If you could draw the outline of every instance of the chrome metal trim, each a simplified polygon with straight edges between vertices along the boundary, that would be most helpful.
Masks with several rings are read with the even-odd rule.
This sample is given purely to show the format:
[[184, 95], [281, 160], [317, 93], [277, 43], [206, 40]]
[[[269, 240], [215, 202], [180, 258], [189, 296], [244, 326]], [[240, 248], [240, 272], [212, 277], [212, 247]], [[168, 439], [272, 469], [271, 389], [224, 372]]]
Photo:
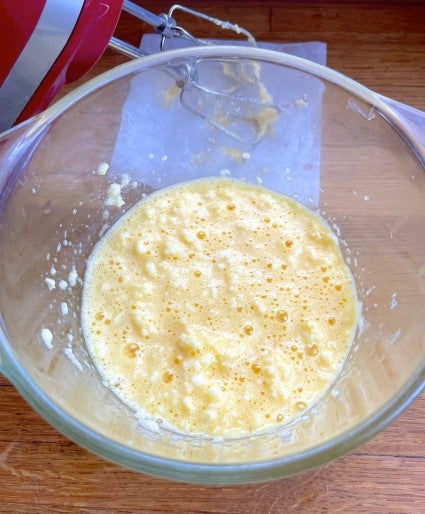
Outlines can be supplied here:
[[144, 57], [148, 55], [147, 53], [140, 49], [132, 45], [113, 36], [109, 41], [108, 46], [126, 56], [134, 59]]

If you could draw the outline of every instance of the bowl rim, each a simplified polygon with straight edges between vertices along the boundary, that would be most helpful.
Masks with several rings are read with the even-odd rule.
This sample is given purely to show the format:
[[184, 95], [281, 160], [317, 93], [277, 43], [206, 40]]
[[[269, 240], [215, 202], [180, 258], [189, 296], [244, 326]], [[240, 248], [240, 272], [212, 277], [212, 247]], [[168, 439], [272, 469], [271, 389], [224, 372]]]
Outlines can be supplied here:
[[[157, 456], [127, 447], [108, 438], [82, 424], [51, 401], [47, 394], [40, 390], [22, 368], [8, 342], [8, 338], [0, 322], [0, 369], [32, 407], [53, 426], [66, 436], [81, 446], [107, 459], [132, 469], [161, 477], [195, 483], [227, 484], [257, 482], [290, 475], [321, 465], [346, 453], [370, 439], [394, 420], [425, 387], [425, 357], [415, 371], [398, 391], [377, 411], [361, 422], [331, 439], [301, 452], [290, 454], [284, 457], [249, 463], [226, 464], [189, 462]], [[177, 60], [203, 58], [244, 58], [291, 67], [323, 79], [340, 87], [376, 108], [405, 139], [415, 153], [422, 145], [410, 135], [402, 117], [378, 94], [336, 71], [301, 58], [270, 50], [247, 47], [214, 45], [206, 47], [198, 47], [167, 51], [125, 63], [94, 78], [69, 93], [44, 112], [3, 133], [0, 139], [13, 136], [19, 130], [19, 140], [32, 141], [65, 110], [86, 96], [117, 79], [149, 68], [168, 65]]]

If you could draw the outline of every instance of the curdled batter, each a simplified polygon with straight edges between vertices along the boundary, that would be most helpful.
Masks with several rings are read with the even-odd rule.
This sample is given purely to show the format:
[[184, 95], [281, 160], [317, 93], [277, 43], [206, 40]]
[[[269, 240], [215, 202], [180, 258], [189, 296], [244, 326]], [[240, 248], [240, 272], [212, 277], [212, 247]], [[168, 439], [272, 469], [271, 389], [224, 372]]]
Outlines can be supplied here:
[[160, 191], [137, 204], [117, 222], [96, 246], [87, 264], [82, 307], [82, 326], [87, 345], [99, 371], [115, 393], [132, 408], [183, 432], [223, 436], [243, 435], [285, 422], [310, 406], [325, 392], [341, 369], [354, 334], [357, 318], [356, 295], [351, 275], [344, 262], [335, 236], [324, 222], [300, 203], [261, 187], [227, 179], [206, 179], [189, 182]]

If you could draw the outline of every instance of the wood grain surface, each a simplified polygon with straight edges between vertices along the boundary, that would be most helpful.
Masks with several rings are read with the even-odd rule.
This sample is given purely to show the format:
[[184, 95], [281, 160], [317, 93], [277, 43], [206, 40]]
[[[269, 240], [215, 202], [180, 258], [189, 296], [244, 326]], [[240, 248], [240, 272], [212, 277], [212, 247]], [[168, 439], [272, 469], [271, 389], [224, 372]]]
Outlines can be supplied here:
[[[373, 440], [344, 457], [322, 468], [289, 478], [258, 484], [239, 486], [198, 486], [161, 480], [121, 468], [85, 451], [62, 436], [30, 408], [6, 379], [0, 376], [0, 512], [15, 513], [81, 512], [206, 513], [244, 513], [271, 514], [291, 512], [416, 513], [425, 512], [425, 439], [424, 435], [425, 395], [419, 398], [389, 427]], [[319, 41], [327, 43], [328, 65], [383, 94], [425, 111], [425, 3], [421, 1], [326, 2], [314, 1], [199, 1], [184, 2], [189, 6], [240, 24], [250, 30], [260, 40], [286, 42]], [[136, 44], [148, 27], [123, 13], [115, 34]], [[65, 87], [61, 95], [90, 78], [124, 61], [122, 57], [108, 50], [88, 75], [76, 83]], [[185, 19], [186, 26], [200, 36], [219, 36], [217, 28]], [[169, 2], [147, 0], [139, 4], [157, 13], [167, 10]]]

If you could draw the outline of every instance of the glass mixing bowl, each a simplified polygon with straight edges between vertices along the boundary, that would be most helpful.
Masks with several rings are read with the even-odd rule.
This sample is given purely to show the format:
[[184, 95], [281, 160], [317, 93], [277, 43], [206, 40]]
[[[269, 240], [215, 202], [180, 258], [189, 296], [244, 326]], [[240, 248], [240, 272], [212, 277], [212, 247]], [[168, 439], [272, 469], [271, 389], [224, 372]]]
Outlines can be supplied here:
[[[106, 458], [139, 471], [185, 481], [217, 483], [234, 483], [264, 480], [299, 472], [334, 459], [364, 442], [390, 423], [419, 393], [424, 383], [425, 303], [425, 135], [419, 124], [407, 118], [415, 112], [385, 99], [336, 72], [301, 59], [269, 51], [249, 48], [212, 47], [170, 51], [125, 64], [95, 79], [75, 91], [42, 114], [3, 135], [0, 141], [0, 186], [1, 194], [0, 257], [1, 285], [0, 368], [30, 404], [56, 428], [82, 446]], [[79, 309], [86, 258], [105, 229], [145, 194], [166, 186], [197, 177], [228, 175], [260, 184], [298, 199], [323, 216], [340, 236], [342, 248], [356, 281], [363, 319], [342, 373], [321, 401], [291, 423], [264, 434], [229, 441], [179, 435], [141, 421], [104, 386], [87, 353], [80, 329]], [[218, 69], [213, 60], [254, 61], [261, 65], [261, 80], [282, 112], [267, 134], [251, 147], [235, 140], [183, 107], [175, 95], [174, 71], [201, 59], [201, 65]], [[104, 207], [109, 184], [122, 181], [124, 204], [121, 208]], [[104, 177], [93, 172], [103, 160], [111, 165]], [[40, 335], [44, 327], [54, 335], [51, 344]], [[49, 290], [45, 277], [55, 280], [55, 289]], [[220, 74], [213, 77], [215, 87], [220, 87]]]

